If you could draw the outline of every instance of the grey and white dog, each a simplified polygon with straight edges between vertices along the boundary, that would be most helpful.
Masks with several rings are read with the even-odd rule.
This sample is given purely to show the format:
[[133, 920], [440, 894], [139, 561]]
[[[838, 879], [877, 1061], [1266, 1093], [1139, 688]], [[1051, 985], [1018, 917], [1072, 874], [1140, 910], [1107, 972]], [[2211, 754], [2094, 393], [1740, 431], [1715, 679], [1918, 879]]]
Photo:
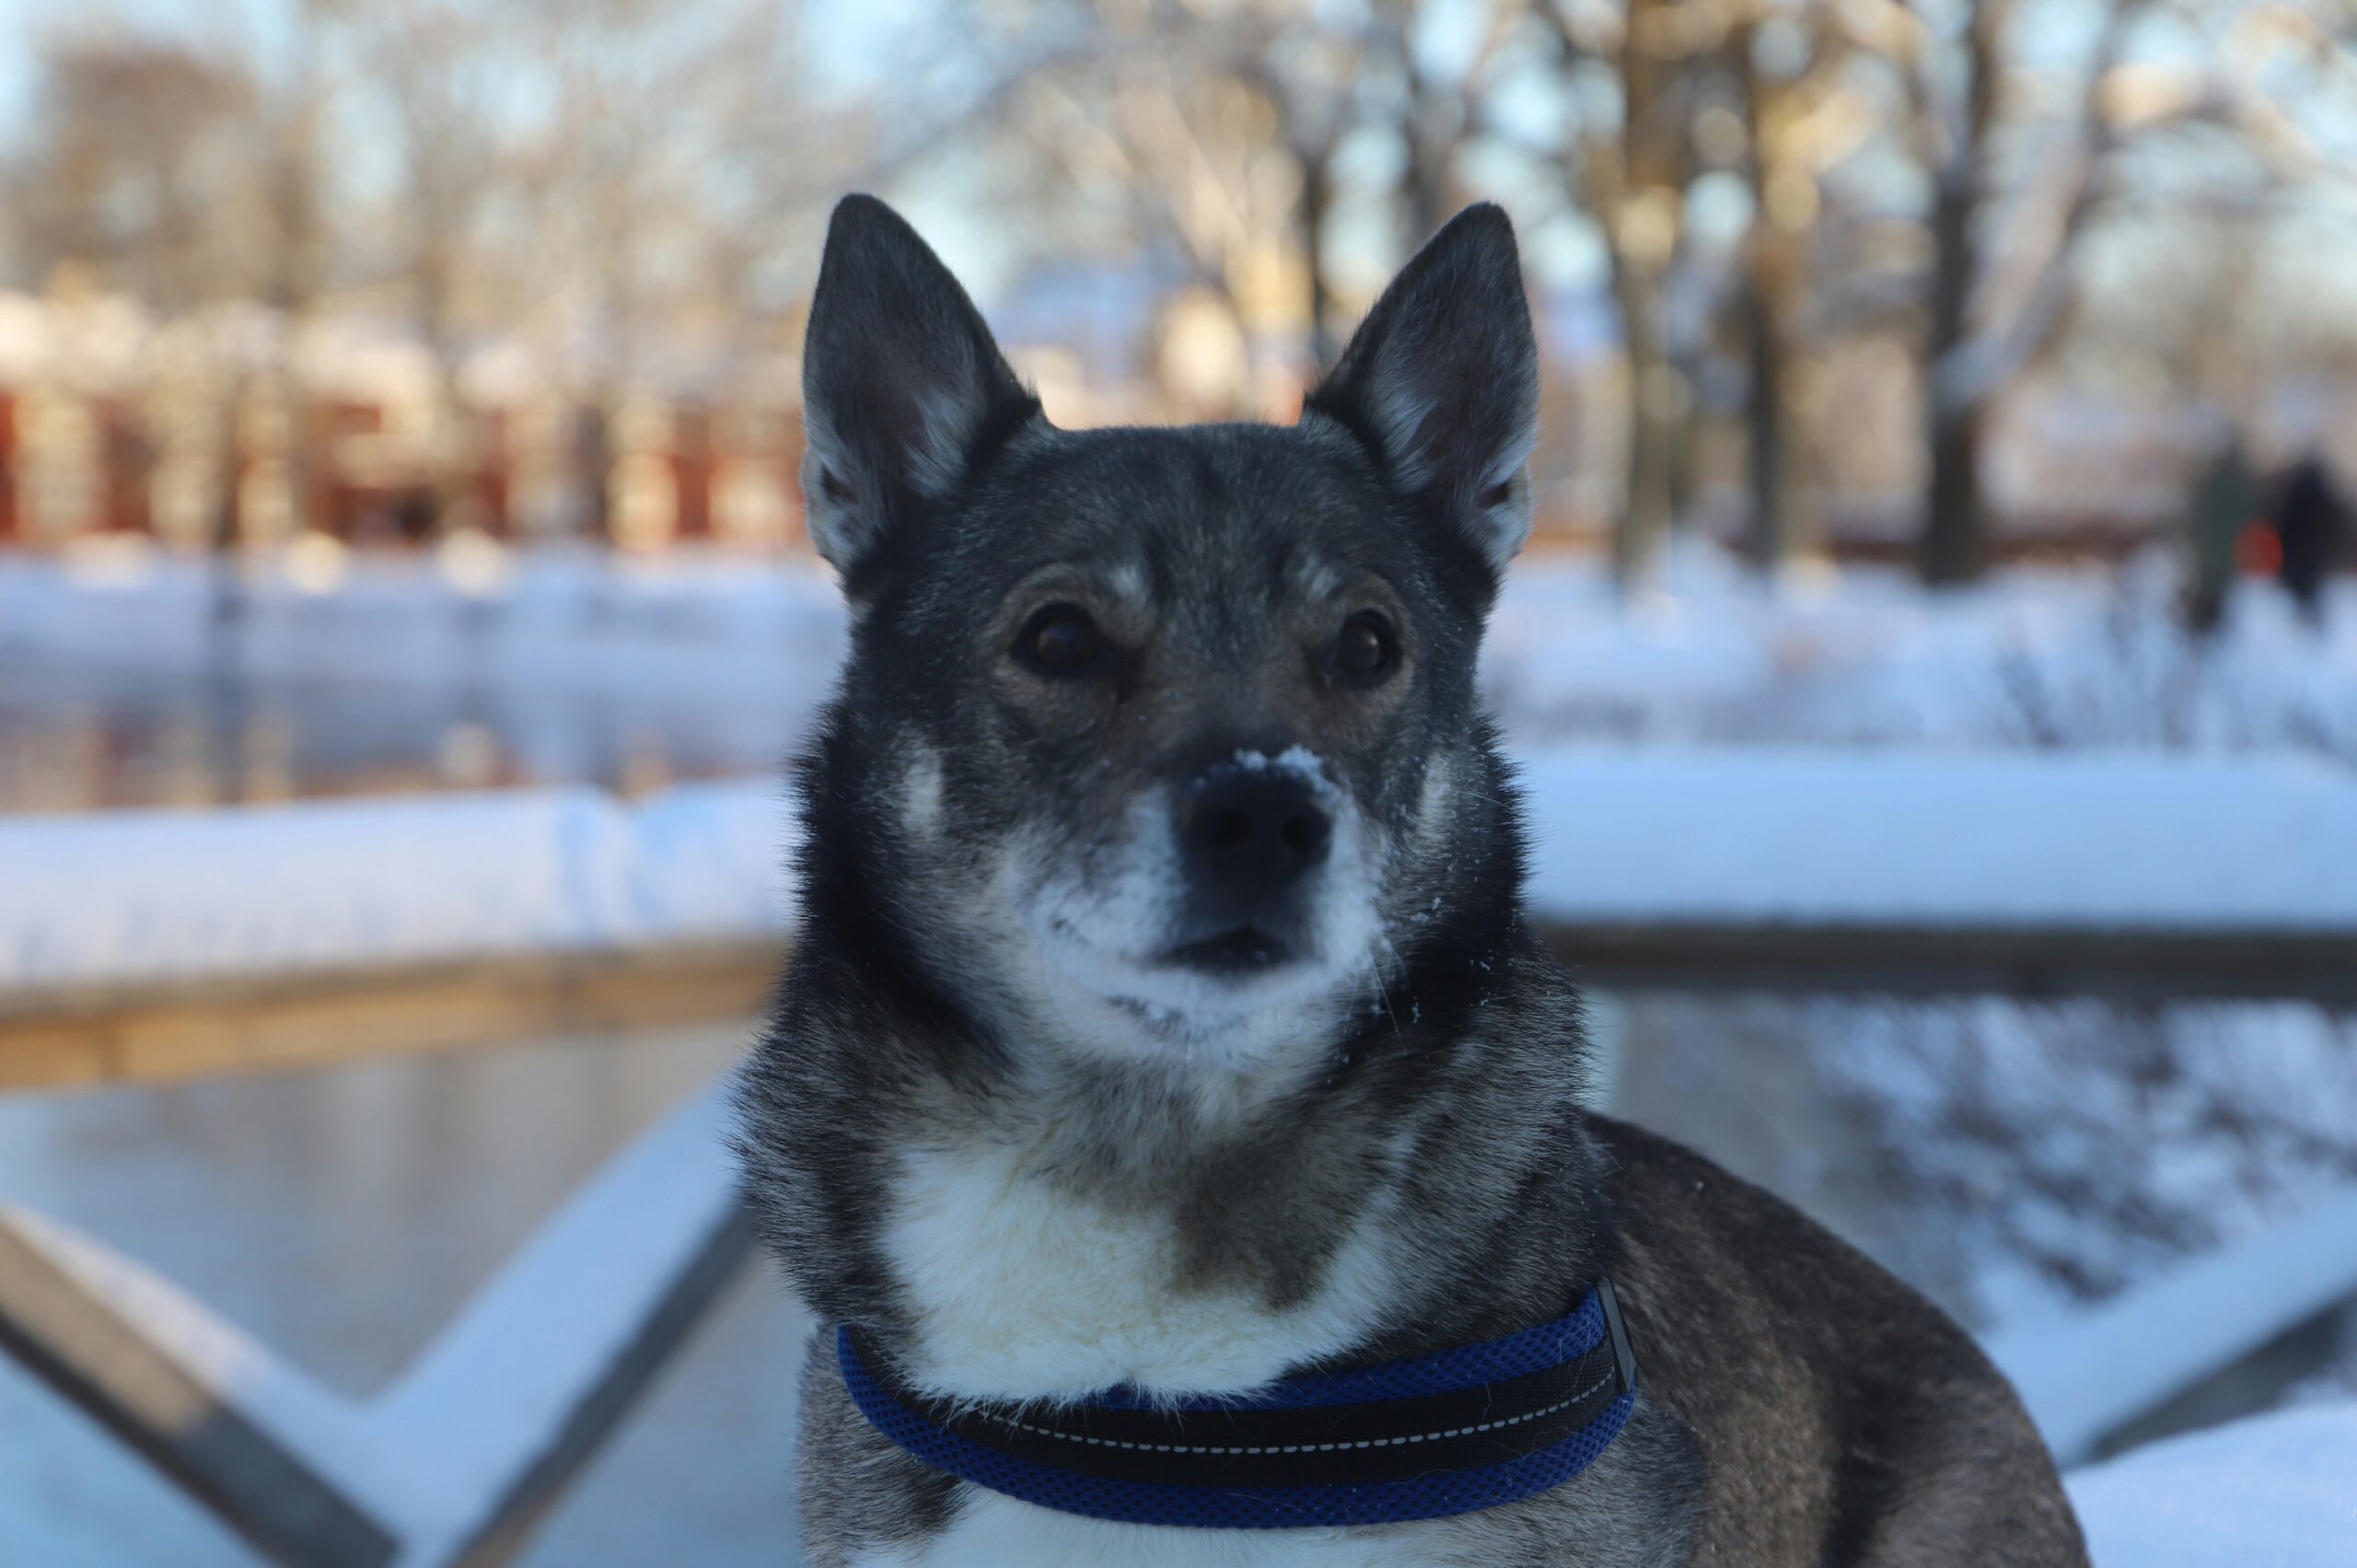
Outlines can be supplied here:
[[741, 1149], [751, 1202], [792, 1283], [824, 1320], [855, 1322], [914, 1388], [964, 1400], [1069, 1400], [1121, 1383], [1170, 1398], [1242, 1392], [1311, 1365], [1381, 1362], [1504, 1335], [1554, 1317], [1608, 1268], [1643, 1368], [1634, 1415], [1598, 1464], [1550, 1492], [1486, 1510], [1411, 1525], [1238, 1531], [1115, 1524], [1034, 1506], [930, 1469], [866, 1424], [821, 1339], [805, 1374], [800, 1495], [807, 1551], [816, 1568], [955, 1564], [1762, 1565], [2084, 1564], [2085, 1552], [2049, 1460], [2014, 1395], [1963, 1332], [1929, 1304], [1796, 1213], [1692, 1155], [1587, 1109], [1579, 997], [1526, 923], [1515, 792], [1475, 697], [1476, 652], [1502, 574], [1528, 532], [1538, 362], [1512, 229], [1494, 206], [1464, 212], [1405, 266], [1294, 424], [1058, 431], [1008, 366], [967, 296], [911, 228], [878, 201], [853, 196], [835, 213], [807, 330], [806, 490], [814, 540], [841, 573], [855, 621], [850, 662], [804, 767], [803, 927], [772, 1027], [741, 1084]]

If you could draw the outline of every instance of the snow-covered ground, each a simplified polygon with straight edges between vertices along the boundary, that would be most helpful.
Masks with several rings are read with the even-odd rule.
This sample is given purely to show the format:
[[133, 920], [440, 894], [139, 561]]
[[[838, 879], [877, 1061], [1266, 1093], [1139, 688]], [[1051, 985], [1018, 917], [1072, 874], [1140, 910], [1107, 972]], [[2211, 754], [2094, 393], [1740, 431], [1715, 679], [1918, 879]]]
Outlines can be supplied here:
[[[1971, 589], [1927, 597], [1897, 570], [1855, 567], [1766, 586], [1709, 545], [1675, 550], [1661, 591], [1625, 605], [1596, 562], [1539, 555], [1515, 564], [1492, 622], [1483, 675], [1488, 694], [1516, 739], [1533, 745], [1573, 738], [1655, 742], [1891, 744], [2043, 749], [2096, 745], [2162, 750], [2292, 749], [2357, 761], [2357, 582], [2340, 581], [2322, 631], [2303, 622], [2271, 587], [2245, 584], [2216, 638], [2190, 639], [2174, 624], [2175, 569], [2164, 555], [2126, 566], [2014, 570]], [[482, 556], [454, 548], [437, 558], [339, 560], [331, 571], [294, 555], [250, 564], [236, 576], [239, 633], [225, 644], [215, 635], [222, 584], [210, 565], [117, 542], [58, 559], [0, 555], [0, 668], [45, 665], [162, 674], [203, 668], [226, 646], [234, 665], [264, 677], [298, 672], [393, 688], [456, 685], [807, 705], [843, 646], [844, 621], [830, 575], [816, 564], [688, 556], [641, 562], [575, 555]]]
[[[323, 572], [296, 552], [245, 563], [226, 581], [210, 562], [155, 552], [131, 540], [99, 541], [60, 558], [0, 555], [0, 659], [134, 672], [175, 672], [204, 668], [226, 648], [234, 666], [253, 674], [354, 680], [389, 687], [475, 683], [601, 693], [691, 692], [703, 699], [773, 695], [777, 671], [826, 671], [841, 655], [844, 622], [833, 582], [821, 566], [686, 557], [648, 561], [561, 553], [511, 556], [447, 550], [441, 556], [350, 558]], [[238, 633], [225, 642], [216, 635], [224, 598], [235, 607]]]
[[2357, 1561], [2357, 1404], [2345, 1403], [2280, 1412], [2153, 1445], [2070, 1477], [2070, 1487], [2097, 1568], [2344, 1568]]
[[1574, 737], [1661, 743], [1880, 745], [1983, 749], [2299, 750], [2357, 763], [2357, 579], [2337, 582], [2322, 627], [2305, 622], [2271, 585], [2239, 586], [2223, 629], [2207, 640], [2186, 634], [2173, 614], [2179, 587], [2172, 559], [2156, 554], [2115, 569], [2091, 566], [2009, 571], [1972, 588], [1928, 596], [1896, 570], [1859, 567], [1770, 587], [1707, 546], [1676, 552], [1666, 594], [1623, 607], [1596, 569], [1576, 563], [1523, 562], [1511, 574], [1486, 645], [1485, 690], [1511, 733], [1527, 745]]

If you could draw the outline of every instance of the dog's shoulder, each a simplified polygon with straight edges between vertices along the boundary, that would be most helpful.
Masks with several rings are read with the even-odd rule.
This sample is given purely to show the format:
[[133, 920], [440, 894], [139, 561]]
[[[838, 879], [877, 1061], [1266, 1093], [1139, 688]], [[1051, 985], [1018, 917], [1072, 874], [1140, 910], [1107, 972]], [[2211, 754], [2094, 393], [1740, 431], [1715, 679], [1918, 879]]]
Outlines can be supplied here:
[[1750, 1355], [1807, 1359], [1820, 1375], [1860, 1388], [1885, 1381], [1919, 1384], [1927, 1373], [1942, 1382], [2002, 1381], [1969, 1335], [1934, 1304], [1793, 1205], [1684, 1146], [1629, 1124], [1590, 1116], [1591, 1132], [1607, 1156], [1608, 1204], [1624, 1254], [1622, 1286], [1633, 1318], [1647, 1322], [1657, 1316], [1709, 1331], [1689, 1353], [1708, 1355], [1711, 1343]]
[[2014, 1392], [1968, 1333], [1936, 1305], [1782, 1200], [1671, 1141], [1599, 1116], [1591, 1129], [1612, 1166], [1607, 1187], [1621, 1251], [1613, 1274], [1621, 1291], [1646, 1394], [1685, 1419], [1701, 1437], [1712, 1477], [1706, 1539], [1743, 1544], [1736, 1559], [1903, 1565], [1964, 1561], [2081, 1565], [2086, 1557], [2048, 1453]]

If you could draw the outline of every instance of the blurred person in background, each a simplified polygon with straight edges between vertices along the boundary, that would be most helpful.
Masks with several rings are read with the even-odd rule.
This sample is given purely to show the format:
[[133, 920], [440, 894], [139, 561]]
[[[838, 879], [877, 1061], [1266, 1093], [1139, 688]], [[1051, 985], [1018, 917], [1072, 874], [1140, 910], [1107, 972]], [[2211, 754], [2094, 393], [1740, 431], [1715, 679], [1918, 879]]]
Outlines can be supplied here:
[[2241, 430], [2227, 417], [2220, 413], [2213, 427], [2210, 457], [2190, 494], [2186, 526], [2191, 561], [2185, 604], [2186, 621], [2197, 633], [2215, 631], [2223, 617], [2227, 591], [2238, 569], [2238, 545], [2258, 509], [2258, 486], [2246, 452]]
[[2324, 591], [2348, 534], [2346, 504], [2322, 455], [2312, 450], [2302, 458], [2282, 481], [2273, 515], [2278, 577], [2310, 623], [2321, 624], [2324, 613]]

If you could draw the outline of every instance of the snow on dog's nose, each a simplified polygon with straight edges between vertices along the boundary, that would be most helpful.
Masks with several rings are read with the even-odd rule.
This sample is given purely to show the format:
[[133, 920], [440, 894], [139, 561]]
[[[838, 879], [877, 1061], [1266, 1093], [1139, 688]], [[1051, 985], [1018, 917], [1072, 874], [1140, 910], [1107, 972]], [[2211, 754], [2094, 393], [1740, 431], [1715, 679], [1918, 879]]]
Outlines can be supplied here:
[[1322, 957], [1322, 913], [1332, 891], [1327, 873], [1338, 854], [1340, 796], [1316, 756], [1295, 746], [1274, 755], [1246, 748], [1221, 756], [1175, 792], [1170, 828], [1181, 881], [1181, 900], [1164, 962], [1233, 978]]
[[1321, 798], [1318, 782], [1301, 772], [1229, 760], [1214, 765], [1183, 792], [1178, 807], [1178, 829], [1191, 878], [1217, 889], [1243, 906], [1257, 907], [1289, 887], [1327, 858], [1332, 837], [1332, 819]]

